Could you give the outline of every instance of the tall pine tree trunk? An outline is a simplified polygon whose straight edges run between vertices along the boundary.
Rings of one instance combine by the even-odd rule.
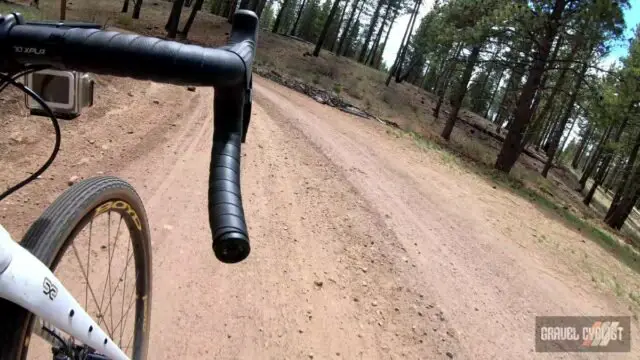
[[[518,54],[513,57],[517,63],[512,70],[499,108],[498,115],[495,121],[497,126],[498,134],[500,131],[513,111],[513,107],[517,99],[517,92],[525,72],[525,66],[522,57]]]
[[[640,148],[640,131],[638,131],[634,144],[633,148],[632,148],[628,159],[622,171],[622,178],[615,193],[613,198],[609,209],[605,217],[605,222],[609,223],[609,218],[613,216],[615,212],[617,207],[620,205],[620,201],[625,192],[627,192],[631,184],[629,180],[632,174],[634,166],[636,162]]]
[[[483,115],[483,117],[487,118],[488,120],[489,113],[493,105],[495,98],[500,87],[500,83],[504,75],[504,71],[501,71],[497,82],[493,90],[487,107]]]
[[[449,117],[441,134],[444,139],[449,140],[464,98],[466,94],[469,81],[479,56],[481,45],[475,45],[472,49],[467,61],[465,69],[463,73],[462,78],[454,98],[452,111],[450,112]]]
[[[609,125],[603,134],[594,151],[579,181],[579,187],[575,190],[581,192],[584,188],[588,179],[601,161],[601,154],[613,128],[613,125]]]
[[[358,57],[358,62],[364,63],[365,59],[365,55],[366,56],[370,41],[377,23],[380,11],[384,3],[384,0],[378,0],[378,2],[374,12],[367,31],[365,37],[360,53]]]
[[[593,127],[591,123],[589,123],[587,128],[580,141],[573,159],[571,165],[572,169],[576,169],[578,165],[580,159],[583,155],[586,145],[590,139],[592,135]]]
[[[571,134],[578,120],[577,118],[574,118],[567,132],[567,134],[559,145],[558,150],[562,153]]]
[[[320,52],[328,31],[334,18],[339,6],[340,0],[334,0],[330,11],[327,20],[326,20],[315,47],[313,52],[313,56],[318,57]]]
[[[627,189],[622,195],[611,213],[605,218],[605,222],[611,227],[615,229],[621,229],[633,208],[640,198],[640,166],[636,166],[635,170],[629,181]]]
[[[567,104],[567,107],[561,120],[554,129],[550,141],[550,145],[547,152],[547,161],[542,172],[542,176],[546,178],[549,170],[552,166],[558,147],[560,141],[565,129],[567,123],[572,114],[573,108],[584,79],[585,74],[588,69],[588,61],[585,61],[575,83],[574,87]]]
[[[379,69],[381,64],[384,51],[386,47],[389,36],[397,16],[397,11],[394,11],[392,18],[389,24],[389,27],[386,33],[384,41],[380,50],[378,53],[374,62],[374,67],[378,69]]]
[[[605,193],[612,191],[615,185],[618,181],[621,175],[621,169],[624,165],[624,156],[619,156],[616,160],[614,165],[611,170],[607,175],[603,183],[603,187],[605,188]]]
[[[340,29],[344,20],[344,16],[346,15],[346,12],[349,0],[347,0],[344,7],[342,9],[341,13],[340,18],[336,27],[335,35],[331,39],[331,44],[328,48],[330,51],[335,53],[335,49],[339,35],[340,31]]]
[[[389,70],[389,73],[385,83],[386,86],[388,86],[392,77],[398,72],[400,65],[401,67],[400,61],[404,47],[405,47],[405,40],[408,44],[408,35],[410,38],[410,34],[414,17],[416,14],[416,8],[418,8],[420,0],[416,0],[416,4],[412,12],[401,42],[400,47],[397,53],[393,64]]]
[[[554,6],[553,10],[547,22],[541,39],[539,39],[536,53],[528,74],[526,82],[518,99],[516,109],[513,115],[513,122],[511,125],[495,164],[495,169],[508,173],[515,164],[521,152],[521,145],[524,131],[531,117],[531,105],[533,98],[541,80],[551,48],[552,43],[557,34],[564,9],[566,4],[566,0],[556,0]]]
[[[129,0],[124,0],[123,6],[121,12],[125,13],[128,12],[129,2]]]
[[[134,5],[132,16],[133,19],[139,19],[142,5],[143,4],[143,0],[135,0]]]
[[[282,6],[279,11],[273,26],[272,31],[273,33],[277,33],[285,11],[284,11],[288,5],[290,1],[291,0],[284,0]]]
[[[292,28],[290,32],[291,37],[292,36],[296,35],[296,31],[298,26],[299,20],[302,14],[306,1],[307,0],[303,0],[301,5],[296,16],[296,19]]]
[[[450,59],[446,69],[443,72],[442,76],[440,76],[438,80],[440,83],[436,85],[436,91],[438,96],[438,100],[436,106],[433,111],[433,115],[436,119],[439,118],[440,111],[444,101],[445,95],[449,86],[449,82],[451,78],[451,76],[455,69],[460,53],[463,48],[463,44],[459,43],[452,58]]]
[[[539,104],[545,92],[546,83],[551,76],[547,73],[542,79],[538,90],[532,105],[532,116],[534,116],[533,122],[537,119],[544,119],[553,106],[553,102],[555,101],[559,91],[561,90],[565,83],[564,79],[567,75],[568,69],[572,64],[572,62],[579,48],[580,41],[576,41],[572,47],[571,52],[566,60],[568,65],[562,69],[558,78],[555,82],[550,95],[548,96],[544,106],[540,112],[536,113]],[[553,53],[549,58],[552,61],[556,59],[559,50],[563,42],[563,38],[561,34],[555,43]]]
[[[583,203],[588,206],[590,203],[597,188],[597,187],[601,185],[605,178],[605,174],[610,165],[612,159],[614,154],[613,150],[607,149],[600,167],[594,178],[594,182],[591,187],[589,191],[583,200]],[[615,143],[619,142],[629,120],[629,116],[627,114],[623,119],[614,136],[612,141]]]
[[[260,17],[263,11],[266,6],[267,2],[267,0],[259,0],[257,5],[256,12],[257,16]]]
[[[185,24],[181,34],[184,38],[187,38],[188,34],[197,14],[198,11],[201,10],[204,0],[194,0],[196,1],[192,8],[190,15],[186,23]]]
[[[370,52],[364,64],[373,65],[376,55],[382,36],[385,26],[387,20],[391,9],[390,3],[386,8],[385,12],[382,19],[382,22],[375,38],[372,50]]]
[[[171,11],[169,15],[167,23],[165,26],[167,33],[167,38],[175,38],[178,30],[179,23],[180,17],[184,2],[184,0],[174,0]]]
[[[238,0],[232,0],[231,3],[228,13],[226,15],[229,23],[231,23],[236,10],[237,4],[238,6]]]
[[[539,88],[534,99],[531,107],[532,111],[532,116],[536,114],[538,106],[540,102],[545,91],[546,83],[550,77],[549,74],[545,74],[542,78]],[[554,45],[554,48],[552,54],[549,59],[553,60],[557,58],[557,55],[561,46],[563,42],[563,37],[560,35]],[[544,114],[543,116],[536,116],[536,118],[544,118]],[[549,97],[552,99],[554,97]]]
[[[67,1],[65,0],[60,0],[60,13],[59,20],[66,20],[66,6]]]
[[[350,14],[346,25],[341,36],[336,54],[339,56],[343,54],[344,48],[344,44],[351,30],[352,24],[355,24],[354,19],[357,9],[358,4],[363,3],[358,14],[358,19],[362,11],[364,4],[364,0],[354,0]]]
[[[411,37],[413,33],[413,29],[416,22],[419,11],[422,1],[423,0],[417,0],[415,7],[413,11],[408,35],[406,41],[405,45],[401,48],[400,57],[398,63],[395,70],[395,79],[396,83],[400,83],[402,80],[401,78],[402,70],[409,45],[411,41]]]

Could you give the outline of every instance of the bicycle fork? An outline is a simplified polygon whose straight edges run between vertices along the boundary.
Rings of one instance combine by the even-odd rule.
[[[112,360],[128,360],[127,356],[122,351],[86,312],[48,267],[40,261],[27,250],[14,241],[4,227],[0,224],[0,297],[18,305],[33,313],[44,321],[45,326],[52,325],[49,329],[53,332],[59,329],[82,342],[101,354]],[[35,334],[42,333],[44,327],[39,326]],[[50,337],[56,337],[48,333]],[[49,341],[45,335],[45,340]]]

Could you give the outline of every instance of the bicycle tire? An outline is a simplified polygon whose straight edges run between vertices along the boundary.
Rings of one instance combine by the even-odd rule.
[[[109,209],[121,214],[130,233],[136,276],[136,290],[134,324],[133,359],[138,360],[146,359],[149,341],[151,294],[151,254],[150,233],[146,214],[141,200],[131,185],[117,177],[101,176],[82,181],[72,186],[56,199],[30,227],[20,244],[29,251],[53,271],[68,247],[78,234],[89,221],[101,214],[100,209],[110,202],[121,201],[131,206],[128,210],[118,209]],[[21,307],[0,298],[0,360],[26,359],[33,322],[36,316]],[[138,218],[136,222],[134,215],[127,211],[133,211]]]

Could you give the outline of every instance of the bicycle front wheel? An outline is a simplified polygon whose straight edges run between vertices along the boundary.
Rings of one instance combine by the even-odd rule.
[[[149,341],[151,294],[151,255],[150,234],[146,213],[139,197],[131,185],[118,178],[105,176],[87,179],[74,185],[62,194],[30,227],[20,244],[51,269],[87,312],[109,335],[114,342],[131,358],[137,360],[146,359]],[[51,358],[52,340],[46,341],[32,334],[42,334],[41,328],[49,326],[29,312],[13,304],[0,299],[0,313],[3,320],[0,324],[0,359],[34,359]],[[67,339],[62,332],[61,337]]]

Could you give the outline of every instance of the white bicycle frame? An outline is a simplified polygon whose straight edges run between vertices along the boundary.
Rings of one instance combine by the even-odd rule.
[[[113,360],[129,360],[126,355],[109,337],[85,311],[51,271],[47,267],[28,251],[14,241],[4,227],[0,224],[0,297],[21,306],[39,317],[46,323],[54,326],[94,349],[99,353]]]

